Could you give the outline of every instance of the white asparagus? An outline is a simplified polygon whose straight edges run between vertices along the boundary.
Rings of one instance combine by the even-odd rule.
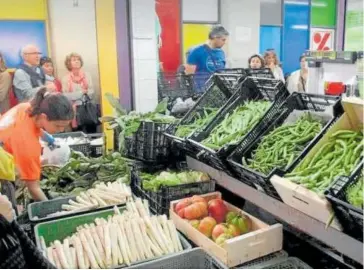
[[[83,247],[84,260],[85,268],[88,269],[90,268],[91,264],[90,265],[90,260],[87,254],[87,253]]]
[[[69,239],[67,238],[63,240],[63,248],[66,259],[68,264],[70,268],[74,268],[72,266],[72,260],[70,250],[69,243]]]
[[[168,240],[164,233],[162,228],[161,227],[160,223],[158,221],[156,216],[153,216],[149,219],[151,219],[152,223],[157,231],[159,235],[158,235],[159,237],[162,241],[164,245],[167,250],[167,253],[173,253],[173,247],[170,245],[172,245]]]
[[[74,269],[78,269],[77,260],[76,249],[74,247],[70,247],[70,251],[72,263],[71,268]]]
[[[81,241],[77,235],[74,235],[73,238],[73,244],[76,250],[77,264],[80,269],[86,269],[85,260],[84,256],[83,247]]]
[[[45,250],[47,250],[47,258],[51,264],[52,263],[55,267],[56,265],[53,254],[53,248],[51,247],[49,247]]]
[[[152,241],[151,236],[149,231],[147,231],[148,236],[146,240],[147,240],[150,246],[152,251],[156,257],[159,257],[164,255],[164,253],[158,245],[158,244]]]
[[[53,257],[55,264],[53,265],[55,265],[57,269],[63,269],[61,264],[60,261],[60,260],[58,256],[57,252],[55,248],[52,249]]]
[[[112,262],[112,266],[117,266],[118,264],[119,259],[118,255],[118,242],[117,235],[116,226],[114,223],[110,222],[109,224],[110,232],[111,248]]]
[[[80,207],[73,206],[71,205],[63,205],[60,207],[64,210],[71,210],[69,211],[75,210],[79,210]]]
[[[131,252],[132,257],[131,261],[134,262],[136,262],[140,260],[140,255],[139,257],[138,251],[136,247],[136,242],[133,233],[132,233],[130,221],[125,221],[124,223],[127,240],[129,244]]]
[[[152,250],[152,248],[148,240],[149,237],[148,236],[146,231],[146,227],[142,218],[138,219],[137,221],[141,234],[141,236],[143,240],[143,242],[148,253],[148,256],[154,257]],[[161,254],[161,251],[160,252]]]
[[[105,246],[105,259],[106,267],[111,267],[112,265],[112,259],[111,242],[110,235],[109,224],[104,224],[103,226]]]
[[[141,199],[138,198],[135,202],[135,204],[139,212],[139,214],[141,217],[145,217],[149,215],[148,214],[144,207],[144,206]]]
[[[84,200],[91,203],[92,204],[93,204],[89,195],[85,192],[81,192],[79,196]]]
[[[92,206],[94,205],[90,202],[85,200],[80,196],[77,196],[76,199],[77,202],[84,205],[88,206]]]
[[[94,192],[96,190],[91,189],[89,191],[88,189],[88,194],[94,198],[102,208],[102,206],[107,206],[106,202],[103,200]]]
[[[100,190],[95,189],[93,192],[94,193],[101,199],[105,201],[105,200],[110,201],[117,203],[119,203],[125,200],[125,197],[120,197],[114,196],[114,195],[110,193],[104,192]]]
[[[118,216],[118,222],[122,238],[126,254],[127,254],[124,259],[125,261],[127,257],[128,258],[129,264],[133,262],[133,256],[131,253],[131,249],[126,236],[126,232],[124,224],[125,218],[124,220],[124,216]]]
[[[91,230],[89,227],[88,229],[84,229],[83,232],[89,245],[94,256],[96,260],[96,261],[100,268],[104,268],[104,265],[102,257],[100,253],[99,252],[98,248],[96,246],[94,239],[92,235]]]
[[[129,195],[127,192],[120,191],[115,188],[103,187],[104,186],[99,186],[95,189],[99,192],[110,194],[115,197],[120,197],[122,199],[130,196]]]
[[[132,200],[131,199],[130,204],[133,210],[133,213],[137,214],[139,217],[140,215],[138,211],[134,201]]]
[[[97,232],[96,228],[94,224],[93,223],[90,227],[91,234],[92,236],[99,253],[103,262],[105,261],[105,254],[103,245],[98,233]]]
[[[56,240],[54,243],[56,252],[60,263],[63,269],[68,269],[70,268],[65,254],[63,248],[63,246],[59,240]]]
[[[89,205],[76,202],[72,200],[70,200],[68,201],[69,205],[74,206],[78,208],[83,208],[89,206]]]
[[[177,240],[178,251],[183,251],[183,249],[181,241],[179,235],[175,226],[175,225],[172,220],[168,220],[167,223],[169,229],[171,234],[173,237],[176,242]]]
[[[136,239],[140,244],[141,249],[144,255],[145,259],[150,259],[154,257],[150,250],[149,244],[148,246],[143,239],[143,235],[140,228],[139,221],[141,219],[135,219],[133,220],[132,221],[132,227],[135,233],[135,237]]]
[[[149,217],[144,217],[144,221],[147,228],[147,232],[150,237],[151,237],[151,241],[155,240],[156,242],[155,244],[159,246],[164,254],[168,254],[168,249],[166,248],[164,243],[162,239],[159,237],[157,229],[154,227]]]
[[[104,226],[101,224],[100,224],[95,227],[97,228],[95,228],[97,233],[99,237],[103,247],[106,252],[105,240],[104,235]],[[105,257],[106,259],[106,255],[105,253]]]
[[[175,252],[178,250],[178,246],[174,243],[172,236],[170,233],[167,223],[167,219],[166,215],[160,215],[162,216],[158,216],[157,219],[159,222],[162,228],[165,235],[171,246]]]
[[[137,219],[133,219],[131,220],[130,221],[130,227],[132,232],[134,236],[136,248],[138,252],[140,259],[140,260],[144,260],[147,259],[147,258],[143,243],[140,237],[141,235],[140,231],[138,231],[139,226],[137,225],[136,220]]]
[[[113,207],[115,215],[121,215],[121,213],[118,207],[116,206],[114,206],[114,209]]]
[[[124,244],[123,233],[122,235],[121,229],[118,222],[118,221],[117,217],[115,220],[116,228],[118,243],[120,250],[123,261],[124,262],[121,262],[119,261],[120,264],[125,263],[128,267],[130,264],[130,260],[127,252],[125,242]]]

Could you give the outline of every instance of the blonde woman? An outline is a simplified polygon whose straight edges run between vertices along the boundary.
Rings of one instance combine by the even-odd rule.
[[[279,61],[276,54],[273,50],[269,50],[265,52],[264,57],[266,67],[270,68],[275,78],[281,80],[284,84],[285,82],[283,71],[279,65]]]
[[[10,107],[9,99],[9,95],[12,83],[11,75],[7,72],[7,68],[5,64],[5,60],[1,52],[0,53],[0,114],[2,114],[6,112]]]

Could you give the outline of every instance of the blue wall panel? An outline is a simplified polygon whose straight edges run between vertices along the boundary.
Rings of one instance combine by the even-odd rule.
[[[278,56],[280,60],[282,60],[281,49],[281,27],[279,26],[261,26],[260,29],[260,54],[264,55],[264,52],[268,49],[274,49]]]
[[[46,27],[44,21],[31,21],[33,20],[26,21],[16,20],[12,21],[4,20],[0,20],[0,50],[3,54],[8,68],[17,68],[20,63],[22,63],[21,55],[20,54],[21,48],[28,44],[33,44],[38,46],[43,55],[47,55],[47,46]]]
[[[283,63],[284,73],[291,73],[299,68],[299,58],[305,51],[309,49],[309,29],[310,11],[309,0],[290,0],[284,2],[284,18],[283,35],[284,41],[282,45],[283,49]]]

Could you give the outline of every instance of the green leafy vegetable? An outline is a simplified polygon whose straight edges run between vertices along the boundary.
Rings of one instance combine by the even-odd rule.
[[[349,203],[354,206],[359,208],[363,208],[363,172],[362,172],[357,182],[349,187],[346,192],[346,198]]]

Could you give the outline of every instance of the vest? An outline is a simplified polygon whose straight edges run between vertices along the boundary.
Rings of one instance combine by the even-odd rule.
[[[32,88],[34,88],[39,87],[45,84],[45,76],[42,70],[40,68],[40,73],[37,73],[35,69],[28,66],[24,64],[22,64],[17,68],[20,69],[27,73],[30,77],[30,81]],[[23,91],[15,87],[14,88],[14,92],[16,96],[19,101],[20,102],[24,101],[23,95],[22,93]]]

